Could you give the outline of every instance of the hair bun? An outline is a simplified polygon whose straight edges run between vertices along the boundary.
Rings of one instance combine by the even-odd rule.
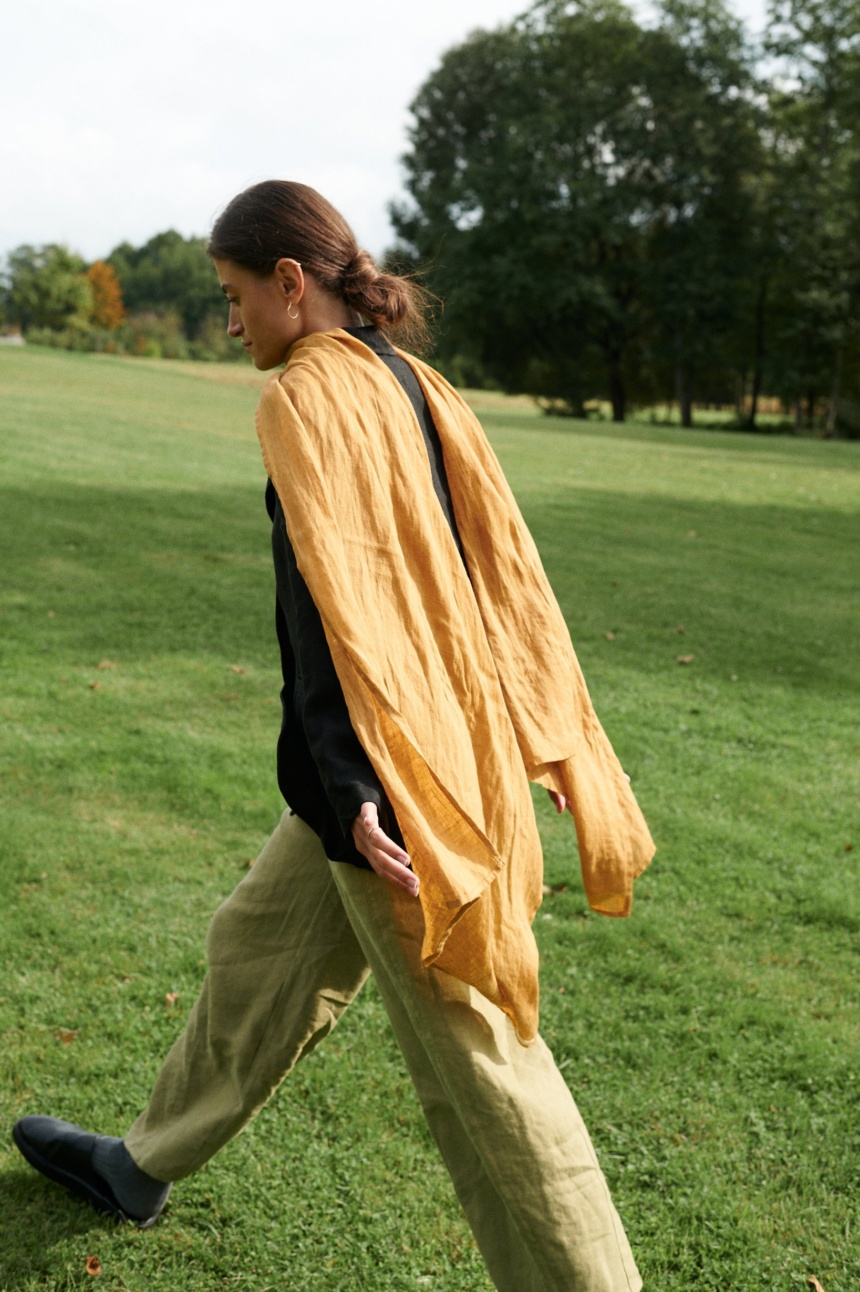
[[[342,291],[344,299],[363,316],[378,324],[395,326],[407,318],[413,307],[413,290],[411,284],[403,278],[381,272],[368,251],[359,248],[344,271]]]
[[[363,249],[358,249],[349,262],[344,272],[344,283],[346,287],[359,283],[364,283],[373,281],[380,276],[380,272],[369,252]]]

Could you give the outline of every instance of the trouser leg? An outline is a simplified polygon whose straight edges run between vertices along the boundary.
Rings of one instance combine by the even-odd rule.
[[[375,976],[428,1119],[493,1280],[500,1292],[637,1292],[642,1283],[585,1126],[547,1047],[540,1041],[526,1049],[519,1044],[507,1018],[479,994],[447,974],[420,966],[423,925],[419,903],[371,874],[336,865],[332,868],[348,913]]]
[[[167,1056],[148,1105],[124,1140],[136,1164],[158,1180],[178,1180],[200,1167],[255,1115],[291,1068],[326,1036],[360,989],[369,972],[366,959],[353,932],[318,838],[298,817],[285,814],[248,874],[214,915],[207,938],[208,971],[185,1030]]]

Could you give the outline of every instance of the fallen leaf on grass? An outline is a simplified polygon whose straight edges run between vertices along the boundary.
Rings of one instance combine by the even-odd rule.
[[[98,681],[94,681],[89,684],[89,688],[95,690],[101,690],[101,685]]]
[[[48,610],[50,611],[47,611],[47,617],[52,618],[56,617],[56,612],[52,610]]]
[[[174,1006],[178,999],[180,994],[177,992],[168,992],[165,996],[165,1005],[170,1008]]]
[[[695,654],[687,654],[677,656],[677,663],[681,665],[690,665],[695,659]]]
[[[99,1258],[96,1256],[88,1256],[86,1259],[85,1269],[87,1274],[91,1276],[100,1276],[103,1272]]]
[[[846,843],[844,847],[844,852],[849,852],[853,851],[853,847],[854,847],[852,843]]]
[[[229,665],[229,670],[237,674],[245,674],[245,668],[241,666],[234,664]]]
[[[808,1280],[808,1286],[815,1292],[824,1292],[822,1285],[816,1276],[810,1276]]]
[[[607,631],[604,635],[606,640],[614,640],[616,635],[613,631]]]
[[[108,659],[102,659],[97,666],[98,670],[116,669],[116,663]]]
[[[683,624],[676,625],[675,632],[679,634],[685,634],[685,628]]]
[[[77,1029],[71,1029],[61,1028],[56,1031],[55,1035],[62,1043],[67,1044],[71,1043],[77,1035]]]

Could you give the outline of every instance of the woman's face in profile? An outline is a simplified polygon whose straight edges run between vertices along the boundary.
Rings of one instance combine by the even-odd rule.
[[[240,339],[258,370],[265,371],[283,364],[289,349],[302,333],[299,319],[290,317],[291,294],[298,285],[289,275],[279,271],[283,265],[294,262],[279,262],[278,270],[269,275],[260,275],[230,260],[216,259],[214,263],[224,292],[229,303],[228,336]]]

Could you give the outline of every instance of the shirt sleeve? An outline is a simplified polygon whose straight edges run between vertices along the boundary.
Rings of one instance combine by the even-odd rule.
[[[352,823],[364,802],[373,802],[378,808],[385,829],[385,795],[381,784],[352,726],[342,688],[334,666],[320,615],[298,567],[279,506],[275,521],[277,544],[289,595],[283,609],[295,657],[296,673],[296,702],[308,744],[329,801],[337,816],[344,836],[350,839]]]

